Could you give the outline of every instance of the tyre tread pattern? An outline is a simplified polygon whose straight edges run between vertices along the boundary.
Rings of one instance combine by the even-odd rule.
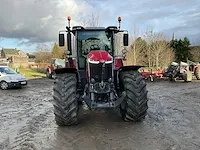
[[[141,121],[146,116],[148,107],[147,102],[148,104],[147,94],[148,92],[146,88],[146,84],[140,73],[137,71],[124,71],[126,72],[122,72],[120,79],[121,79],[123,88],[126,92],[126,96],[124,102],[124,108],[120,106],[120,110],[122,117],[125,121]]]
[[[70,73],[66,74],[57,75],[54,85],[53,92],[54,90],[53,97],[53,104],[54,108],[55,120],[57,124],[58,125],[62,126],[66,125],[70,125],[77,124],[78,107],[78,103],[77,90],[77,83],[76,74]]]

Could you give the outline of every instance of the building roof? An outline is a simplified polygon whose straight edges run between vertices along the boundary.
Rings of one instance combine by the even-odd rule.
[[[14,55],[18,55],[19,53],[18,54],[19,50],[15,49],[4,49],[3,47],[2,51],[6,54]]]

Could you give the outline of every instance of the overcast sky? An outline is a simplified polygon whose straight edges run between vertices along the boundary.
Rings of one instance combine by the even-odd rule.
[[[64,29],[67,24],[67,17],[69,14],[72,18],[72,25],[77,25],[92,12],[98,12],[103,26],[118,25],[116,19],[118,16],[122,16],[122,27],[131,31],[134,25],[136,25],[142,30],[148,28],[152,28],[154,31],[163,32],[170,37],[174,32],[178,38],[186,36],[191,40],[192,44],[200,44],[200,0],[127,0],[125,1],[119,0],[50,0],[0,0],[0,47],[20,48],[27,52],[30,51],[34,51],[36,43],[57,41],[58,36],[58,32],[60,29]]]

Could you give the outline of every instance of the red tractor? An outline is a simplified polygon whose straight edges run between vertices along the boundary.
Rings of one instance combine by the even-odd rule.
[[[46,76],[51,79],[54,79],[55,78],[55,74],[54,70],[56,69],[65,67],[65,60],[64,59],[52,58],[51,61],[51,65],[47,67],[46,72]]]
[[[123,120],[126,121],[140,121],[145,118],[146,114],[147,114],[148,104],[146,84],[138,69],[144,66],[124,66],[123,63],[124,55],[122,50],[120,56],[116,54],[116,36],[120,33],[123,47],[128,46],[128,32],[125,30],[120,30],[121,17],[118,18],[119,23],[119,27],[114,26],[110,26],[106,28],[102,27],[90,27],[74,26],[71,30],[70,23],[70,17],[68,18],[69,24],[64,31],[59,31],[59,46],[65,46],[65,33],[67,33],[67,43],[68,49],[65,53],[68,55],[66,59],[66,67],[64,68],[55,69],[56,77],[53,90],[53,100],[55,119],[56,123],[60,126],[78,124],[79,101],[85,103],[89,109],[102,108],[114,108],[120,112]]]

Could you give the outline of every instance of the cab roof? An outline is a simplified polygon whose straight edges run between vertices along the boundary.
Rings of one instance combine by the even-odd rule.
[[[72,29],[72,31],[79,30],[93,31],[100,31],[105,30],[103,31],[108,30],[118,30],[117,26],[108,26],[107,28],[103,27],[87,27],[77,26],[73,26]]]

